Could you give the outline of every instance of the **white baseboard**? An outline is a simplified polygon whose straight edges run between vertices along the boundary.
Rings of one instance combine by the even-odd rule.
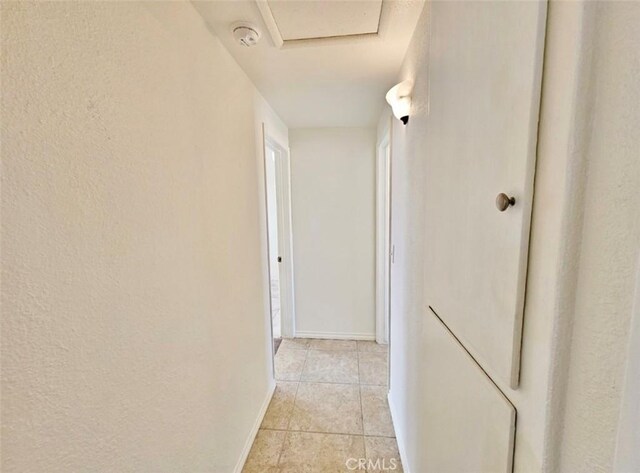
[[[234,473],[241,473],[249,454],[254,441],[267,410],[276,388],[275,381],[272,381],[268,389],[267,394],[258,414],[255,422],[249,434],[244,446],[240,457],[234,469]]]
[[[410,473],[409,465],[407,460],[406,449],[406,445],[404,439],[404,432],[401,432],[398,428],[397,422],[398,416],[397,409],[394,402],[390,391],[387,396],[393,425],[396,436],[396,439],[400,456],[400,459],[402,463],[403,471],[406,473]]]
[[[318,332],[296,331],[294,336],[297,338],[329,339],[354,340],[360,340],[375,341],[375,333],[367,334],[369,333],[360,333],[326,332]]]

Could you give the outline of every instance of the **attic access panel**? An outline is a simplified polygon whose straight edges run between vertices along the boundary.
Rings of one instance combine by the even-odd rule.
[[[382,8],[382,0],[350,1],[338,1],[314,0],[298,1],[276,0],[257,0],[257,4],[273,39],[278,47],[289,41],[314,40],[355,37],[365,35],[374,35],[378,33]]]

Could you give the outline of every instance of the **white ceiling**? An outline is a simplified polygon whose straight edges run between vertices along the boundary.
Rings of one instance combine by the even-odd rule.
[[[382,6],[376,17],[376,6],[381,1],[271,0],[267,2],[284,43],[282,47],[276,47],[255,0],[207,1],[193,1],[194,6],[204,19],[209,28],[221,41],[288,126],[292,128],[313,127],[374,126],[385,104],[384,95],[397,79],[401,64],[425,0],[382,0]],[[248,21],[258,26],[262,34],[261,43],[251,48],[243,47],[233,41],[230,30],[231,24],[238,21]],[[295,40],[302,38],[316,38],[325,36],[331,38]],[[378,34],[369,32],[373,28]]]

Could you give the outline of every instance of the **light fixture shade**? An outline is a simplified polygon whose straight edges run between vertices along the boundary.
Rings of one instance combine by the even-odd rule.
[[[412,81],[403,81],[390,89],[387,93],[385,97],[386,100],[392,108],[393,113],[396,118],[400,120],[406,125],[410,114],[411,104],[411,100],[410,96],[412,85]]]

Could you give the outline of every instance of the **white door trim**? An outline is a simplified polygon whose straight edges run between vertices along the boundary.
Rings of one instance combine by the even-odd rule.
[[[279,256],[283,257],[279,267],[280,281],[281,319],[281,333],[283,338],[291,338],[295,336],[294,266],[293,260],[290,180],[290,159],[288,145],[280,142],[270,134],[263,123],[263,157],[266,170],[267,146],[273,148],[277,153],[275,161],[276,179],[276,191],[278,222],[278,244]],[[266,227],[268,228],[268,212],[266,213],[267,223]],[[265,193],[267,186],[265,173]]]
[[[390,131],[386,130],[376,149],[376,342],[384,344],[389,343],[390,273],[390,164]]]
[[[630,330],[626,361],[626,371],[624,385],[622,389],[622,396],[614,461],[614,472],[619,473],[635,471],[640,467],[640,453],[637,447],[640,440],[640,258],[638,258],[636,273],[635,299],[633,305],[630,323]]]

